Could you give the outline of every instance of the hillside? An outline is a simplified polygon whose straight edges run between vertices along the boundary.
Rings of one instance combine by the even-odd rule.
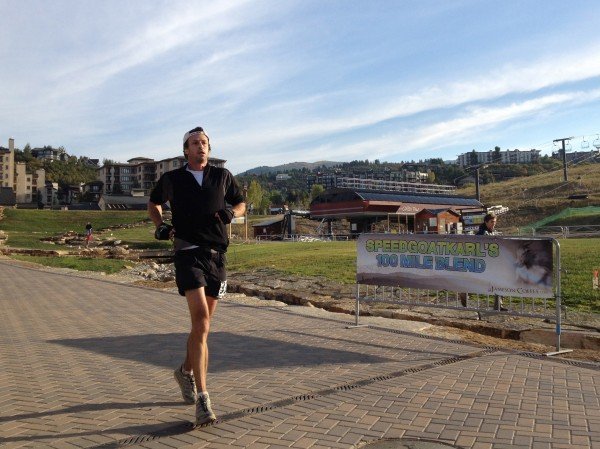
[[[323,166],[330,167],[342,164],[341,162],[327,161],[318,161],[313,163],[305,162],[295,162],[274,166],[262,166],[254,168],[238,174],[239,176],[256,175],[273,173],[304,169],[313,170],[316,168]]]
[[[509,207],[510,211],[502,217],[499,223],[500,229],[504,231],[515,231],[520,227],[533,223],[543,218],[557,213],[567,208],[577,208],[589,206],[600,206],[600,164],[588,164],[568,168],[568,182],[564,182],[562,169],[532,176],[517,178],[506,181],[481,185],[480,190],[481,200],[486,206],[501,205]],[[458,190],[459,195],[475,196],[475,186],[471,186]],[[588,199],[567,199],[571,194],[588,194]],[[585,224],[594,224],[589,222]]]

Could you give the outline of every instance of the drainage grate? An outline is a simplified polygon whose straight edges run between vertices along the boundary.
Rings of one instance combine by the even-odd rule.
[[[459,446],[453,445],[435,440],[419,439],[410,439],[402,438],[400,439],[383,439],[370,442],[360,446],[360,448],[371,449],[440,449],[459,448]]]
[[[565,359],[553,357],[549,357],[545,355],[541,354],[524,352],[518,352],[518,354],[529,358],[539,359],[568,365],[573,366],[595,370],[597,371],[600,370],[600,364],[592,362],[579,361],[570,359]]]

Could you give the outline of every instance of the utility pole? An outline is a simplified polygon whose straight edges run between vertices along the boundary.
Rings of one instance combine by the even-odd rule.
[[[246,204],[246,206],[244,214],[244,222],[245,232],[244,239],[247,243],[248,237],[248,204],[247,197],[248,187],[247,183],[244,183],[243,188],[243,193],[244,201]]]
[[[571,137],[567,138],[556,139],[552,142],[561,142],[562,144],[562,150],[561,148],[563,164],[564,180],[566,183],[568,180],[567,169],[566,154],[565,141],[569,141],[574,137]]]
[[[476,198],[479,203],[480,201],[480,166],[477,166],[476,171],[476,178],[475,176],[476,184]]]

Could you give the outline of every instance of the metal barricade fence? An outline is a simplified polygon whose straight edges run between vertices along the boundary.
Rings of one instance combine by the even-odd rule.
[[[352,237],[351,235],[343,234],[324,234],[320,235],[302,234],[291,234],[284,237],[280,235],[259,235],[254,238],[259,242],[269,241],[283,241],[302,242],[325,241],[349,241]]]
[[[356,289],[355,318],[355,326],[360,326],[360,303],[384,303],[408,307],[424,307],[477,312],[481,314],[499,314],[514,316],[547,319],[555,318],[556,322],[556,351],[547,355],[552,355],[568,351],[561,350],[560,343],[562,310],[561,303],[561,283],[560,246],[558,241],[553,238],[510,238],[510,240],[551,240],[553,247],[553,274],[554,298],[513,296],[502,294],[502,306],[508,310],[503,311],[495,309],[497,298],[495,294],[469,293],[469,285],[465,285],[463,291],[438,290],[411,288],[400,285],[379,285],[374,282],[357,282]]]

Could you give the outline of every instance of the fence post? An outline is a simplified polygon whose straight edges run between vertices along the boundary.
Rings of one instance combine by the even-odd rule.
[[[360,285],[361,284],[357,283],[356,288],[357,288],[356,293],[355,316],[355,326],[359,326],[360,303],[359,296],[360,298]]]
[[[552,239],[554,245],[556,250],[556,282],[557,282],[555,298],[556,308],[556,352],[550,352],[545,355],[550,356],[564,353],[573,352],[569,349],[561,350],[560,342],[561,334],[561,279],[560,248],[560,244],[556,239]]]

